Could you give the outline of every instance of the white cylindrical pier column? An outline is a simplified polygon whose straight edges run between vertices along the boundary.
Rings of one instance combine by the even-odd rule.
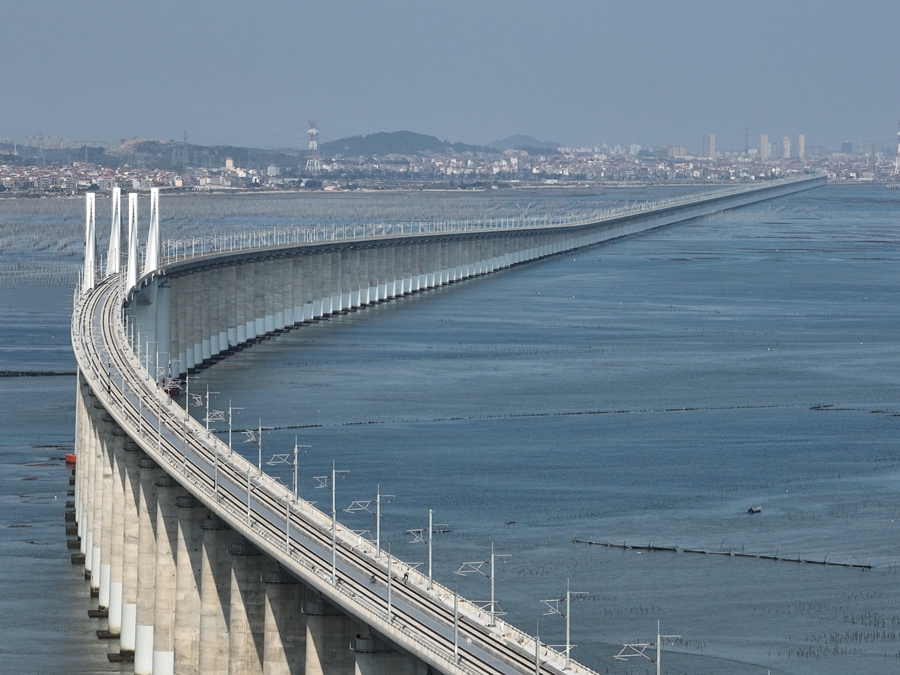
[[[103,436],[105,424],[102,420],[102,414],[96,407],[100,401],[94,400],[95,408],[92,444],[92,494],[91,535],[91,550],[85,555],[90,555],[90,597],[99,597],[100,579],[100,565],[102,535],[103,491],[104,454],[103,443]]]
[[[120,654],[126,658],[133,658],[135,647],[135,638],[137,611],[139,526],[140,486],[140,469],[137,463],[143,453],[133,441],[126,441],[123,447],[123,463],[124,472],[122,509],[124,520],[123,544],[122,601],[122,625],[120,633]]]
[[[93,579],[93,544],[95,533],[95,516],[97,515],[98,483],[102,484],[102,471],[98,480],[98,433],[97,428],[100,412],[94,407],[97,402],[95,397],[91,396],[88,400],[88,423],[86,433],[86,463],[84,516],[85,520],[85,532],[81,544],[82,551],[85,555],[84,570],[86,579]],[[99,551],[97,557],[97,571],[99,574]],[[91,583],[91,594],[95,584]]]
[[[110,596],[110,575],[111,571],[112,525],[113,513],[118,507],[113,501],[113,483],[112,450],[116,439],[112,436],[113,422],[105,422],[101,428],[100,458],[102,462],[102,494],[100,552],[100,570],[98,590],[98,601],[99,609],[108,611]],[[97,547],[96,540],[93,546]]]
[[[87,397],[80,370],[77,377],[75,413],[76,428],[75,433],[75,452],[76,456],[75,475],[75,517],[77,525],[77,535],[81,541],[81,546],[83,547],[84,530],[85,476],[85,460],[87,456],[87,445],[86,435],[89,424],[85,401]]]
[[[124,432],[119,428],[115,436],[111,451],[113,488],[112,501],[114,505],[112,517],[112,527],[110,549],[111,553],[108,622],[107,637],[120,636],[121,630],[124,557],[124,522],[125,518],[124,499],[125,463],[124,438]]]
[[[176,499],[183,494],[177,488],[177,484],[171,476],[165,474],[156,478],[155,485],[157,489],[156,552],[152,669],[153,675],[174,675],[175,628],[176,606],[176,572],[175,551],[177,551],[179,510],[176,506]]]
[[[157,556],[156,531],[157,493],[156,479],[164,473],[150,458],[145,456],[139,459],[140,479],[138,559],[134,675],[153,675],[153,657],[155,609],[156,563]]]

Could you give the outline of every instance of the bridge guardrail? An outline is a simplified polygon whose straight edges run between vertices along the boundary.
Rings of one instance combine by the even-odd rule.
[[[826,177],[826,174],[803,174],[798,176],[780,179],[776,182],[762,181],[648,202],[638,202],[629,206],[570,213],[562,216],[509,217],[486,219],[463,219],[444,221],[421,221],[400,223],[338,224],[319,224],[251,231],[182,239],[167,239],[162,244],[163,266],[209,255],[292,246],[389,238],[416,235],[528,230],[582,226],[694,204],[700,204],[723,198],[767,189],[776,184],[784,185]]]

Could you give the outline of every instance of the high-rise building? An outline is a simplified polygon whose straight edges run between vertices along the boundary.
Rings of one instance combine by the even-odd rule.
[[[782,159],[791,159],[791,142],[789,136],[784,136],[782,143]]]
[[[841,152],[844,154],[851,154],[853,151],[853,143],[850,141],[843,141],[841,145]]]
[[[770,157],[770,150],[769,139],[768,134],[764,133],[760,135],[760,145],[759,156],[761,161],[767,161]]]
[[[715,141],[715,134],[702,134],[701,152],[700,157],[714,160],[716,156]]]
[[[798,138],[797,149],[797,155],[798,159],[803,160],[805,159],[805,134],[799,134]]]

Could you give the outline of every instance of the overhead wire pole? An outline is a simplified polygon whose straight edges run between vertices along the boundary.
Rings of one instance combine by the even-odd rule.
[[[584,600],[588,595],[586,592],[572,592],[570,589],[570,582],[567,578],[567,588],[565,598],[556,598],[542,601],[550,610],[543,615],[562,615],[566,620],[566,629],[565,662],[564,669],[568,669],[570,665],[570,650],[577,645],[571,645],[570,627],[571,629],[571,603],[572,599]],[[564,604],[564,612],[560,610],[560,603]]]
[[[298,453],[301,448],[306,451],[312,447],[311,445],[302,445],[298,444],[298,437],[295,435],[295,443],[292,453],[286,453],[274,454],[266,463],[267,465],[284,464],[292,465],[293,485],[293,500],[296,504],[298,497]]]
[[[381,505],[390,503],[396,496],[380,493],[380,483],[377,487],[376,499],[372,500],[355,500],[344,511],[348,513],[355,513],[361,511],[372,513],[370,509],[374,503],[375,509],[374,514],[376,518],[376,558],[380,558],[381,551],[380,546],[380,537]]]
[[[433,558],[433,537],[434,533],[433,526],[433,510],[429,508],[428,539],[428,590],[432,590],[433,582],[432,568]]]
[[[407,530],[405,534],[411,534],[415,538],[409,543],[425,543],[428,547],[428,584],[427,589],[431,590],[433,585],[432,578],[433,547],[432,545],[435,532],[435,527],[439,527],[439,532],[443,533],[450,532],[449,525],[444,524],[434,525],[433,520],[433,510],[429,508],[429,517],[428,528],[420,528]],[[427,541],[425,537],[426,530],[428,534]]]
[[[258,430],[247,430],[243,432],[246,436],[245,443],[252,443],[258,445],[258,475],[262,477],[262,449],[261,426],[261,418],[259,422]]]
[[[661,649],[662,641],[665,640],[673,645],[680,640],[681,635],[660,635],[660,623],[658,620],[657,625],[657,633],[655,643],[632,643],[624,644],[618,654],[614,655],[614,659],[625,661],[634,657],[642,657],[649,660],[656,665],[656,674],[661,675]],[[656,656],[655,660],[645,652],[648,648],[656,646]]]
[[[331,546],[332,551],[332,566],[331,575],[333,584],[337,583],[336,566],[336,489],[335,480],[338,475],[343,476],[349,474],[349,471],[343,470],[336,470],[334,460],[330,477],[330,486],[329,483],[329,476],[319,476],[314,478],[319,482],[316,489],[326,488],[331,490],[332,494],[332,507],[331,511],[332,521]]]
[[[229,457],[232,453],[232,434],[233,426],[232,421],[233,411],[237,410],[241,410],[244,408],[237,407],[233,407],[232,404],[231,399],[229,399],[228,422],[228,437]]]
[[[296,503],[298,499],[298,449],[303,448],[306,453],[311,447],[311,445],[298,445],[298,439],[295,435],[294,455],[293,478],[293,492],[294,502]]]
[[[312,447],[308,445],[300,446],[297,441],[296,435],[293,453],[286,453],[274,454],[266,463],[267,465],[284,464],[293,465],[293,501],[288,494],[285,497],[285,550],[290,556],[290,528],[291,504],[297,502],[298,484],[298,451],[300,447],[307,449]]]
[[[491,555],[489,561],[466,562],[454,573],[463,576],[473,573],[478,573],[489,578],[490,582],[490,599],[488,603],[475,603],[482,608],[489,607],[490,615],[490,626],[495,627],[495,616],[505,614],[505,612],[496,612],[495,585],[495,562],[498,558],[504,563],[510,559],[512,555],[506,554],[494,554],[494,544],[492,541],[491,548]],[[484,564],[489,564],[489,574],[486,574],[483,569]]]

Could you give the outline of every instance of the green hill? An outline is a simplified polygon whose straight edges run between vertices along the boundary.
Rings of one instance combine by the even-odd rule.
[[[320,155],[324,157],[346,156],[382,156],[390,154],[409,154],[444,153],[451,149],[456,152],[480,152],[491,151],[487,148],[461,143],[450,143],[428,135],[407,131],[379,132],[361,136],[355,136],[319,144]]]

